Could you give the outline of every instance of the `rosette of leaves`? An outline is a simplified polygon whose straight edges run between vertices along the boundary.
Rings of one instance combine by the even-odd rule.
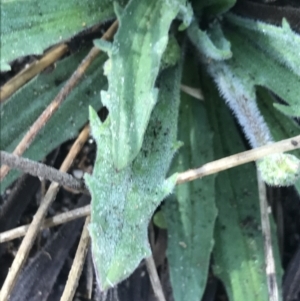
[[[214,21],[205,32],[198,27],[198,19],[194,18],[187,30],[188,36],[196,47],[200,54],[202,62],[217,84],[221,93],[234,111],[246,134],[251,144],[255,147],[272,142],[272,137],[262,115],[257,108],[255,94],[255,86],[260,84],[277,91],[275,85],[270,79],[274,74],[266,67],[261,77],[249,76],[247,72],[242,73],[242,67],[233,68],[237,58],[242,52],[246,57],[246,50],[242,48],[249,45],[236,39],[235,32],[231,29],[234,25],[230,14],[224,23]],[[138,66],[133,73],[127,72],[126,65],[131,59],[123,60],[122,45],[127,49],[127,40],[119,43],[121,27],[114,44],[98,43],[99,47],[107,50],[110,57],[105,70],[108,76],[109,88],[108,92],[102,92],[102,96],[111,113],[109,121],[106,126],[110,128],[105,135],[111,135],[111,141],[106,142],[113,163],[110,163],[122,177],[126,181],[125,171],[141,157],[140,145],[144,140],[143,131],[149,128],[148,117],[143,119],[143,126],[139,127],[140,135],[130,128],[130,123],[135,128],[137,118],[126,119],[139,111],[134,106],[144,109],[150,117],[153,106],[153,81],[158,74],[159,66],[156,67],[157,72],[152,74],[151,64],[143,64],[143,72],[147,71],[152,77],[150,89],[143,89],[144,82],[139,82],[140,78],[135,78],[140,70]],[[127,275],[140,260],[147,255],[144,248],[139,249],[137,253],[132,252],[132,246],[127,248],[123,246],[118,249],[116,257],[107,261],[99,259],[106,254],[100,243],[94,246],[94,258],[99,261],[95,264],[99,272],[102,268],[102,275],[98,275],[103,289],[125,277],[120,277],[121,271]],[[277,185],[289,185],[294,183],[298,176],[299,167],[297,158],[290,155],[279,155],[279,159],[275,156],[271,156],[257,163],[261,170],[265,180],[269,183]],[[91,231],[94,242],[107,235],[106,244],[111,243],[113,250],[117,250],[114,236],[109,229],[111,226],[115,233],[119,233],[118,229],[134,229],[128,226],[139,214],[130,218],[127,217],[115,226],[112,220],[108,222],[105,218],[101,222],[92,224]],[[87,179],[95,200],[97,194],[105,193],[105,187],[95,181],[100,175]],[[290,73],[289,66],[293,60],[286,59],[289,63],[278,62],[275,68]],[[134,14],[132,10],[134,0],[120,14],[122,27],[122,17],[127,18],[129,13]],[[129,259],[128,264],[124,265],[125,254],[139,254],[132,265]],[[255,54],[257,67],[261,62],[261,58],[264,54],[264,49],[260,48]],[[289,76],[295,80],[290,83],[290,88],[294,87],[298,79],[297,74],[293,74]],[[127,90],[123,89],[126,71],[130,86]],[[121,77],[113,78],[116,73],[120,75],[114,62],[118,62],[121,67]],[[103,212],[107,211],[106,206],[100,207],[99,200],[93,204],[96,213],[96,208],[102,208]],[[143,93],[135,93],[140,89],[148,95],[148,102],[143,101]],[[268,28],[264,27],[260,31],[265,33],[274,30],[274,25]],[[119,126],[123,116],[114,114],[115,111],[124,114],[124,127]],[[293,95],[288,99],[291,107],[295,106],[295,99]],[[116,195],[124,194],[120,184],[116,188]],[[277,62],[279,56],[275,54],[270,57],[272,62]],[[297,34],[289,30],[289,34],[295,37],[295,43],[297,43]],[[131,102],[124,95],[124,91],[130,95]],[[132,49],[135,49],[134,42],[130,42]],[[140,237],[141,246],[145,246],[142,238]],[[156,56],[156,52],[152,51],[150,55]],[[137,137],[143,137],[137,144]],[[281,31],[286,31],[286,23]],[[111,212],[103,214],[110,217]],[[147,225],[148,219],[142,219]],[[253,27],[258,22],[252,21]],[[256,72],[254,67],[254,71],[250,70],[250,74]],[[154,194],[152,199],[157,200]],[[131,86],[135,84],[134,91]],[[158,59],[155,64],[160,64]],[[140,33],[136,33],[138,39]],[[138,51],[133,55],[139,55]],[[123,141],[122,146],[118,142]],[[135,64],[131,61],[130,66]],[[144,223],[144,234],[146,228]],[[283,97],[282,93],[277,93]],[[136,94],[141,96],[136,98]],[[266,163],[267,168],[263,168]],[[148,47],[153,45],[149,43]],[[97,214],[95,213],[95,222]],[[269,168],[271,163],[272,169]],[[280,31],[276,34],[280,35]],[[126,241],[130,241],[128,237]],[[262,244],[260,248],[262,252]]]
[[[39,54],[50,45],[69,38],[85,27],[117,17],[119,21],[119,29],[112,44],[96,41],[96,45],[107,51],[109,58],[104,67],[108,82],[108,91],[103,90],[104,84],[99,84],[98,90],[101,94],[101,100],[109,112],[108,119],[102,124],[93,110],[89,110],[92,132],[98,147],[93,176],[85,176],[92,195],[92,222],[90,228],[94,261],[101,289],[107,289],[128,276],[143,258],[151,255],[147,237],[147,225],[155,209],[168,194],[172,193],[176,180],[176,174],[165,180],[172,157],[177,149],[176,137],[181,67],[179,63],[163,71],[163,55],[166,49],[171,30],[179,40],[189,39],[198,55],[198,63],[213,79],[221,95],[234,113],[252,147],[261,146],[289,136],[289,124],[298,129],[289,117],[299,117],[300,71],[300,36],[290,27],[288,18],[282,20],[281,26],[242,17],[228,12],[235,4],[234,0],[187,1],[173,0],[88,1],[83,3],[72,1],[65,3],[58,1],[27,1],[26,9],[21,0],[3,1],[1,9],[1,70],[8,70],[10,61],[22,55]],[[279,154],[260,160],[257,165],[267,183],[275,185],[293,185],[299,176],[299,159],[293,154]],[[221,275],[231,300],[240,300],[244,290],[229,275],[231,258],[222,255],[220,250],[213,249],[219,263],[216,272]],[[277,103],[272,99],[270,106],[281,116],[275,123],[281,126],[279,130],[273,128],[274,120],[270,109],[259,109],[256,96],[257,86],[263,86],[285,102]],[[225,136],[211,123],[207,128],[214,128],[219,137]],[[208,243],[206,254],[210,254],[212,243]],[[220,204],[220,214],[226,214],[228,208],[222,209]],[[258,101],[264,101],[266,95],[259,95]],[[81,125],[88,118],[87,107],[85,118],[81,119]],[[177,19],[183,20],[184,26],[179,26]],[[102,64],[98,63],[99,71],[102,77]],[[178,211],[184,210],[178,201]],[[183,151],[182,156],[188,156],[189,152]],[[238,226],[239,218],[237,213],[235,221]],[[184,162],[202,162],[185,159]],[[230,243],[227,235],[224,244]],[[227,195],[234,195],[234,188]],[[205,132],[201,135],[210,135],[210,131]],[[241,256],[241,263],[247,250]],[[218,221],[219,225],[223,220],[223,216]],[[215,249],[221,245],[216,242]],[[263,292],[261,299],[266,298]],[[215,194],[212,187],[211,195]],[[240,289],[239,294],[233,293]],[[220,235],[214,234],[215,239]],[[213,115],[211,108],[209,114]],[[23,9],[23,14],[18,13]]]

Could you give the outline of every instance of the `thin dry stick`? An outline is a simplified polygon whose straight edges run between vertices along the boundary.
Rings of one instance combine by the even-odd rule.
[[[5,164],[12,168],[16,168],[24,172],[40,178],[45,179],[56,182],[63,186],[67,186],[78,191],[86,193],[87,192],[83,181],[79,180],[75,178],[69,174],[58,170],[54,168],[41,163],[35,162],[35,161],[24,158],[8,153],[4,151],[0,151],[0,161]]]
[[[204,100],[204,97],[201,89],[192,87],[185,85],[181,84],[180,86],[181,90],[182,91],[191,96],[195,98],[200,100]]]
[[[84,217],[90,214],[90,205],[86,205],[86,206],[71,210],[54,216],[45,220],[45,221],[40,228],[40,230],[60,225],[68,222],[78,218]],[[30,225],[22,225],[24,226],[17,227],[13,229],[0,233],[0,243],[2,243],[21,237],[25,235]]]
[[[88,248],[87,259],[86,278],[86,298],[90,300],[92,299],[93,290],[94,278],[94,274],[93,261],[92,256],[91,247],[90,244]]]
[[[63,294],[60,300],[63,301],[72,301],[78,284],[79,279],[81,275],[83,267],[87,252],[88,252],[88,247],[90,239],[88,231],[88,224],[90,223],[90,219],[89,215],[86,219],[85,223],[80,240],[76,253],[68,278]]]
[[[0,102],[4,101],[26,83],[42,71],[55,62],[65,54],[68,50],[68,46],[65,44],[61,44],[49,50],[41,59],[30,64],[30,66],[26,68],[21,71],[4,85],[1,88],[0,98]]]
[[[49,207],[54,200],[59,188],[59,184],[55,183],[52,183],[49,188],[36,213],[20,246],[10,269],[2,287],[0,294],[0,301],[7,301],[11,292],[12,292],[18,276],[23,266],[36,237],[39,231]],[[89,126],[85,126],[84,128],[72,146],[60,169],[60,171],[66,172],[68,170],[76,156],[88,138],[89,136]]]
[[[264,242],[265,262],[269,296],[269,301],[279,301],[278,286],[277,284],[275,262],[272,245],[272,241],[271,234],[269,216],[268,211],[268,207],[266,187],[261,177],[259,170],[257,170],[257,174],[259,197],[260,203],[261,219],[262,231]]]
[[[154,260],[152,256],[149,257],[145,259],[147,268],[152,286],[154,292],[158,300],[159,301],[166,301],[161,284],[159,277],[157,273],[156,266]]]
[[[84,73],[100,52],[99,48],[93,47],[74,73],[63,88],[55,98],[44,111],[34,123],[26,134],[20,142],[13,152],[14,155],[21,156],[24,152],[30,145],[35,138],[38,133],[59,107],[73,89],[78,83],[81,78],[83,77]],[[102,38],[108,40],[112,38],[117,29],[118,23],[116,20],[105,33]],[[5,165],[0,168],[0,181],[2,181],[9,171],[11,169]]]
[[[55,183],[52,183],[49,188],[44,198],[41,203],[39,208],[32,221],[30,225],[27,233],[20,246],[10,269],[3,285],[0,294],[0,301],[8,301],[10,294],[13,289],[16,282],[18,276],[24,264],[30,250],[37,235],[42,221],[47,211],[49,206],[52,202],[58,192],[59,184]]]
[[[206,164],[196,169],[186,171],[179,174],[177,180],[177,184],[179,184],[194,180],[212,174],[234,167],[243,164],[260,159],[268,155],[276,153],[280,153],[293,150],[300,148],[300,135],[287,139],[283,140],[279,142],[267,145],[247,151],[223,158]]]

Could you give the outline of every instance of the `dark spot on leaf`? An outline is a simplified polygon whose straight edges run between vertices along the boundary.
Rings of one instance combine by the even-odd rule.
[[[54,83],[56,85],[54,86],[59,86],[63,81],[64,83],[64,79],[55,79]]]
[[[294,140],[291,140],[291,144],[294,146],[297,146],[298,144],[298,142]]]

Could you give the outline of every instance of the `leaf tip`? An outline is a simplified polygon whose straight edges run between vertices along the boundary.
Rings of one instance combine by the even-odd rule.
[[[287,186],[294,185],[296,181],[300,175],[300,160],[296,156],[288,154],[274,154],[264,158],[257,163],[263,180],[268,184],[272,186]]]
[[[107,41],[103,39],[95,39],[94,41],[93,39],[94,46],[107,53],[110,54],[112,53],[112,47],[113,47],[112,43]]]

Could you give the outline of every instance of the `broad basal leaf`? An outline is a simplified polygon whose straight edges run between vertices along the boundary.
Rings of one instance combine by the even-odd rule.
[[[105,290],[129,276],[144,257],[150,256],[151,252],[148,241],[147,230],[149,221],[155,209],[166,196],[171,193],[176,181],[176,174],[166,180],[165,176],[168,170],[171,159],[178,146],[176,142],[178,105],[179,101],[180,68],[178,66],[162,72],[159,84],[159,101],[152,114],[141,150],[136,159],[129,165],[121,170],[117,170],[112,159],[112,150],[113,138],[110,128],[111,116],[102,124],[93,110],[90,111],[90,117],[92,132],[98,147],[96,160],[93,175],[86,175],[85,179],[92,195],[92,208],[91,217],[92,221],[89,229],[92,240],[92,250],[94,263],[100,289]]]
[[[260,222],[260,211],[255,166],[252,164],[246,164],[222,172],[217,175],[216,182],[216,203],[218,211],[218,217],[216,222],[215,235],[215,245],[213,253],[214,257],[214,272],[223,282],[230,301],[238,301],[242,300],[253,301],[269,301],[264,254],[264,247]],[[223,102],[219,99],[217,91],[213,88],[212,83],[203,78],[205,99],[208,106],[210,118],[215,130],[214,143],[215,159],[225,157],[245,150],[237,128],[231,115]],[[278,286],[280,288],[282,275],[276,242],[276,233],[272,232],[273,247],[275,255]]]
[[[3,71],[10,70],[9,62],[21,56],[32,54],[42,54],[44,49],[54,44],[62,41],[90,26],[108,19],[114,16],[112,0],[90,0],[84,1],[70,0],[66,1],[54,0],[49,1],[45,0],[3,0],[1,3],[1,25],[0,29],[1,35],[1,46],[0,69]]]
[[[5,151],[12,152],[16,146],[23,137],[30,127],[57,94],[72,74],[89,50],[84,48],[82,51],[63,60],[57,63],[56,69],[51,74],[42,74],[32,80],[1,105],[1,125],[0,129],[1,141],[0,149]],[[88,121],[88,106],[92,105],[97,111],[102,105],[99,99],[99,90],[107,86],[107,82],[106,78],[103,74],[102,66],[105,59],[104,54],[96,59],[86,72],[86,76],[70,94],[47,124],[42,129],[26,152],[24,153],[24,157],[37,161],[42,159],[54,149],[67,140],[75,137],[80,129]],[[5,189],[20,173],[16,171],[11,171],[1,184],[1,194]]]
[[[123,11],[120,7],[116,7],[120,26],[112,44],[99,40],[94,43],[108,53],[110,58],[106,65],[106,73],[108,77],[109,85],[108,91],[101,91],[103,104],[108,108],[110,115],[110,127],[112,135],[112,159],[116,169],[120,170],[130,164],[132,160],[136,157],[141,148],[144,136],[150,117],[150,115],[156,103],[158,90],[153,87],[159,71],[160,62],[168,41],[168,32],[172,21],[178,13],[182,5],[186,1],[180,0],[173,0],[169,1],[161,0],[131,0]]]
[[[181,184],[176,187],[173,195],[167,199],[163,208],[163,212],[166,219],[168,232],[168,245],[167,254],[173,294],[175,301],[196,301],[201,300],[206,285],[211,252],[213,247],[213,235],[215,220],[217,212],[215,205],[215,176],[210,176],[192,182]],[[200,166],[214,159],[213,150],[212,132],[208,120],[204,103],[182,92],[179,114],[178,135],[178,139],[184,143],[175,158],[171,170],[179,172],[185,171],[192,167]],[[193,60],[186,58],[183,80],[183,84],[194,86],[199,85],[196,65]]]

